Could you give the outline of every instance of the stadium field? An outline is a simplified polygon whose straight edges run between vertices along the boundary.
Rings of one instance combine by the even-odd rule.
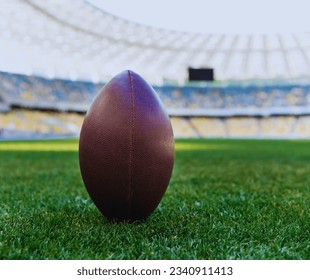
[[[176,159],[171,182],[161,203],[154,213],[143,223],[108,223],[92,203],[81,180],[78,162],[78,140],[69,140],[0,142],[0,259],[306,259],[310,260],[310,141],[301,140],[176,140]]]

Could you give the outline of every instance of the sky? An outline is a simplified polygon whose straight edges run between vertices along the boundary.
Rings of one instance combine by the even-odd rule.
[[[309,17],[310,4],[310,0],[203,0],[155,0],[151,1],[143,0],[86,0],[108,12],[135,22],[141,23],[153,26],[162,27],[176,30],[206,33],[245,34],[278,33],[301,32],[310,31],[310,15]]]

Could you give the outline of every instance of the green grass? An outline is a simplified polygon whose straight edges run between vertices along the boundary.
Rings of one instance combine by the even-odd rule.
[[[310,259],[310,141],[224,140],[177,140],[176,145],[176,159],[172,178],[167,191],[161,203],[154,213],[143,223],[110,223],[106,221],[90,200],[80,177],[76,140],[59,140],[55,141],[11,142],[0,142],[0,259]]]

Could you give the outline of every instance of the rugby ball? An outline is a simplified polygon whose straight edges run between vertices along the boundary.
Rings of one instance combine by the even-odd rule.
[[[112,78],[97,94],[86,115],[80,132],[79,149],[79,158],[81,175],[89,195],[97,207],[108,220],[121,221],[133,221],[146,219],[156,208],[160,202],[167,188],[172,172],[174,160],[174,140],[172,127],[168,116],[158,95],[150,85],[138,74],[130,70],[126,70]]]

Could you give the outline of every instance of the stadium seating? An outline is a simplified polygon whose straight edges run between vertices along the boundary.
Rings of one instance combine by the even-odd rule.
[[[298,113],[310,113],[309,107],[310,103],[310,84],[296,84],[287,82],[257,83],[249,84],[217,84],[209,83],[201,85],[173,86],[168,85],[158,86],[153,86],[168,109],[187,109],[187,111],[180,111],[180,115],[184,115],[187,112],[203,109],[205,115],[211,114],[213,109],[217,109],[217,115],[221,114],[228,115],[244,115],[271,114],[275,113],[282,114],[290,114],[298,109]],[[89,82],[62,80],[59,79],[51,80],[45,78],[0,72],[0,94],[7,103],[12,105],[59,110],[64,111],[78,111],[85,112],[98,91],[103,86],[102,82],[97,84]]]
[[[183,86],[174,86],[170,85],[154,86],[170,115],[176,137],[218,137],[251,138],[305,138],[310,137],[310,84],[295,84],[287,82],[277,82],[261,83],[255,82],[244,84],[240,83],[222,84],[215,83],[205,84],[191,84]],[[35,132],[50,135],[65,135],[78,136],[84,114],[98,91],[104,84],[100,83],[96,84],[90,82],[53,79],[0,72],[0,118],[0,129]]]
[[[84,116],[76,113],[47,112],[43,111],[39,111],[23,109],[16,109],[6,113],[0,113],[0,128],[14,131],[31,132],[35,132],[43,134],[54,135],[56,136],[60,134],[64,135],[73,136],[78,136],[79,132]]]
[[[171,121],[176,138],[196,138],[198,137],[209,138],[284,138],[288,139],[293,138],[310,138],[310,116],[280,116],[258,117],[230,117],[226,118],[208,117],[171,117]],[[23,109],[14,109],[7,113],[0,113],[0,130],[27,132],[40,134],[43,137],[57,137],[61,135],[71,137],[77,137],[79,132],[85,115],[72,112],[52,112]]]

